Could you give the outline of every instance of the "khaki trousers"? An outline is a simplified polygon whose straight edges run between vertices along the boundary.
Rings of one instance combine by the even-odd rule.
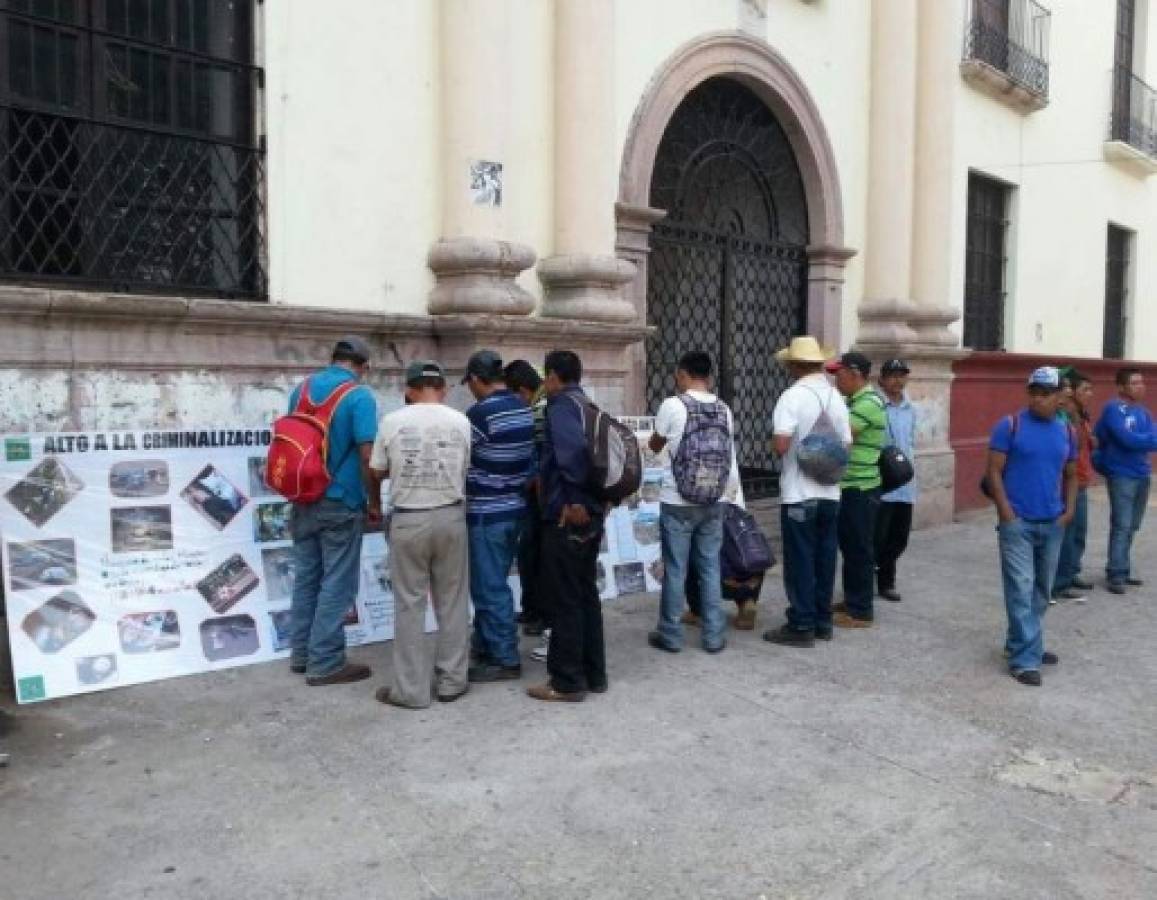
[[[453,696],[466,691],[469,659],[469,558],[464,506],[460,504],[427,511],[395,512],[389,528],[390,565],[395,605],[395,632],[391,700],[400,705],[420,708],[430,706],[432,680],[438,696]],[[438,625],[432,673],[424,627],[428,600],[432,600]]]

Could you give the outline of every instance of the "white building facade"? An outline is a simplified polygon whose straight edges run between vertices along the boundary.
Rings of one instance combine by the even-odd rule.
[[[478,345],[538,361],[553,346],[579,350],[595,394],[609,409],[644,414],[668,391],[670,370],[681,351],[703,347],[719,359],[721,391],[740,412],[742,465],[752,495],[774,495],[776,464],[767,441],[771,408],[785,382],[770,353],[804,331],[835,345],[912,358],[923,421],[921,456],[925,522],[950,517],[955,466],[948,440],[951,364],[971,349],[1060,356],[1157,358],[1157,316],[1144,313],[1157,288],[1157,65],[1157,12],[1140,0],[894,0],[340,0],[334,3],[231,0],[0,0],[0,316],[0,415],[4,432],[208,424],[228,418],[267,422],[282,406],[288,389],[344,332],[364,333],[380,352],[375,383],[386,408],[400,402],[400,375],[409,358],[431,355],[457,368]]]

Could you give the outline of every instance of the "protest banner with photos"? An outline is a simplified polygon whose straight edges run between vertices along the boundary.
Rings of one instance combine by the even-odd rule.
[[[258,427],[5,436],[0,461],[0,545],[11,650],[18,702],[25,703],[288,657],[291,601],[294,573],[289,527],[291,506],[264,484],[264,463],[272,432]],[[662,577],[658,526],[659,463],[644,449],[646,470],[640,491],[610,512],[598,564],[598,586],[603,599],[658,589]],[[393,601],[387,543],[382,533],[369,532],[363,540],[359,594],[345,621],[350,645],[393,639]],[[645,446],[651,419],[628,420]],[[509,579],[518,602],[519,580],[516,568]],[[431,608],[426,626],[437,627]]]

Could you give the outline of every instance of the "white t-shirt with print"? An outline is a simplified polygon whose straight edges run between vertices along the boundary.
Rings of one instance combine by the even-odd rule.
[[[785,504],[799,503],[813,499],[840,500],[840,485],[823,485],[810,478],[800,470],[797,457],[798,442],[809,435],[821,413],[826,409],[833,426],[846,444],[851,444],[852,438],[847,407],[843,398],[822,373],[814,373],[799,380],[780,396],[773,413],[773,433],[778,436],[792,436],[792,442],[783,460],[780,482],[781,502]]]
[[[676,485],[671,464],[680,444],[688,418],[686,405],[677,396],[664,399],[655,417],[655,433],[666,439],[666,463],[661,484],[660,503],[678,505],[694,505],[681,496]],[[735,446],[734,424],[731,411],[724,403],[728,425],[732,435],[732,455],[730,475],[721,500],[743,506]],[[718,398],[712,393],[695,390],[686,392],[692,399],[704,403],[714,403]]]
[[[391,507],[406,509],[430,509],[464,500],[465,477],[469,466],[472,434],[470,421],[463,413],[441,404],[415,403],[392,412],[382,418],[372,452],[370,467],[378,471],[387,471],[390,481]]]

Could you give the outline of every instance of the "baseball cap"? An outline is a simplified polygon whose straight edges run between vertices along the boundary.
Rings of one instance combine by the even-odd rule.
[[[838,372],[842,369],[854,369],[866,377],[871,373],[871,362],[864,354],[854,351],[849,351],[824,365],[825,371],[832,373]]]
[[[483,349],[472,354],[468,360],[465,373],[461,383],[466,384],[472,374],[488,381],[502,380],[503,376],[503,361],[500,355],[493,350]]]
[[[438,362],[431,360],[414,360],[407,366],[405,375],[407,387],[425,378],[444,378],[443,370]]]
[[[1054,391],[1060,389],[1060,374],[1056,367],[1047,366],[1040,367],[1033,371],[1029,378],[1027,383],[1029,387],[1039,387]]]
[[[885,375],[897,373],[910,373],[910,368],[904,360],[897,358],[886,360],[881,368],[881,373]]]
[[[336,343],[334,349],[335,354],[340,353],[358,357],[363,363],[368,362],[371,357],[371,352],[369,346],[366,341],[359,337],[355,336],[345,336]]]

